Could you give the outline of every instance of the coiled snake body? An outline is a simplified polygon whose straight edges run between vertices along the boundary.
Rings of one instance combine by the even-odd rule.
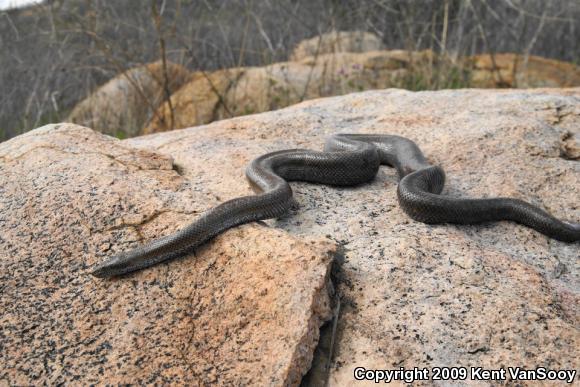
[[[552,238],[568,242],[580,241],[580,224],[561,221],[539,208],[521,200],[508,198],[472,199],[455,198],[440,195],[444,185],[445,173],[440,167],[430,165],[416,144],[409,139],[392,135],[348,134],[338,134],[329,138],[322,152],[300,149],[283,150],[266,154],[252,161],[245,174],[256,191],[256,195],[237,198],[223,203],[209,210],[188,226],[173,234],[153,241],[113,257],[95,268],[92,274],[98,277],[107,277],[120,275],[148,267],[163,261],[180,256],[229,228],[248,222],[278,217],[285,213],[292,205],[292,191],[287,181],[302,181],[341,186],[351,186],[370,181],[375,177],[381,163],[396,168],[400,181],[398,187],[398,200],[403,210],[414,220],[426,223],[451,223],[470,224],[489,221],[510,220],[530,227]]]

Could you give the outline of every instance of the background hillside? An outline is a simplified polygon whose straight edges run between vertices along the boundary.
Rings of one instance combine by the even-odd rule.
[[[63,120],[75,104],[108,80],[126,70],[163,57],[190,70],[212,70],[235,67],[264,65],[288,60],[293,48],[301,41],[332,30],[367,31],[378,35],[386,49],[404,49],[414,51],[429,49],[450,59],[482,53],[510,52],[544,57],[577,63],[580,58],[580,2],[572,0],[459,0],[434,1],[422,0],[367,0],[355,1],[261,0],[219,1],[155,0],[151,1],[55,0],[35,7],[0,12],[0,140],[4,140],[45,123]],[[449,82],[420,82],[415,88],[434,88],[449,87]]]

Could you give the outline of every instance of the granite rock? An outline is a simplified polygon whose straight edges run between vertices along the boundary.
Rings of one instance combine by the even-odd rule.
[[[350,189],[300,183],[292,183],[298,207],[288,216],[267,223],[298,238],[329,237],[340,247],[333,280],[341,305],[331,358],[330,385],[352,385],[354,367],[379,368],[454,366],[495,368],[511,366],[576,369],[580,356],[578,243],[569,244],[549,239],[535,231],[509,221],[474,225],[427,225],[410,220],[399,208],[396,197],[397,176],[393,170],[383,166],[374,182]],[[266,152],[288,148],[321,149],[326,138],[334,132],[393,133],[415,140],[431,163],[441,165],[448,175],[444,194],[460,197],[514,197],[527,200],[564,219],[580,222],[580,164],[576,159],[580,121],[580,88],[521,90],[463,90],[413,93],[401,90],[374,91],[309,101],[278,111],[217,122],[210,125],[130,139],[126,143],[172,156],[186,171],[187,177],[221,196],[232,197],[230,182],[242,178],[230,165],[241,165]],[[313,385],[326,378],[324,353],[314,362],[318,375],[308,375]]]
[[[485,88],[567,87],[580,86],[580,67],[574,64],[533,56],[526,57],[514,54],[480,55],[462,58],[452,61],[429,50],[416,51],[400,50],[381,50],[352,52],[338,51],[303,57],[299,60],[275,63],[260,67],[244,67],[220,70],[208,73],[197,72],[186,85],[171,96],[172,105],[164,101],[141,132],[147,134],[205,124],[222,119],[279,109],[303,101],[322,97],[342,95],[366,90],[392,88],[431,88],[436,84],[435,78],[447,73],[449,87],[464,85]],[[432,73],[436,70],[442,73],[436,76]],[[174,119],[171,126],[171,113]]]
[[[244,68],[235,68],[233,69],[224,69],[209,73],[203,72],[194,72],[189,82],[171,95],[171,106],[166,102],[162,103],[153,117],[141,131],[143,135],[172,129],[170,118],[173,112],[173,128],[182,128],[210,122],[229,117],[228,101],[224,98],[229,89],[235,85],[244,72]]]
[[[131,137],[141,134],[141,130],[156,114],[157,108],[165,99],[165,74],[168,81],[167,88],[170,94],[174,92],[190,80],[190,72],[182,66],[170,62],[166,64],[168,74],[164,73],[162,62],[159,61],[130,69],[118,75],[104,84],[76,105],[68,117],[67,121],[90,127],[101,132],[122,138]],[[170,119],[168,115],[167,120],[170,126]]]
[[[274,63],[259,67],[240,67],[216,70],[211,72],[197,71],[191,73],[179,65],[167,63],[171,105],[165,96],[164,84],[165,78],[160,61],[131,69],[112,79],[76,105],[67,120],[117,137],[124,138],[205,124],[219,120],[278,109],[307,100],[375,89],[395,88],[414,89],[441,87],[436,79],[445,78],[447,87],[465,86],[486,88],[525,87],[571,87],[580,85],[580,67],[574,64],[538,57],[513,54],[478,55],[451,60],[432,51],[383,50],[377,37],[372,34],[356,32],[335,32],[323,35],[321,47],[317,53],[312,46],[319,38],[304,41],[296,50],[304,54],[292,56],[291,61]]]
[[[166,102],[161,105],[152,119],[141,132],[147,134],[171,130],[170,117],[173,112],[174,128],[182,128],[204,124],[226,118],[279,109],[302,101],[327,96],[341,95],[362,90],[379,89],[403,85],[411,72],[422,66],[428,66],[434,59],[433,53],[428,50],[414,52],[401,50],[373,51],[359,53],[347,52],[340,52],[309,57],[297,62],[282,62],[260,67],[244,67],[220,70],[209,73],[196,72],[188,83],[171,96],[171,106]]]
[[[303,40],[297,44],[290,56],[290,61],[299,61],[311,56],[316,56],[320,55],[347,52],[361,52],[381,50],[385,47],[381,40],[376,34],[363,31],[337,31],[335,30],[315,37]]]
[[[471,80],[474,87],[492,88],[497,87],[523,88],[536,87],[571,87],[580,85],[580,67],[575,64],[531,55],[525,56],[512,53],[502,53],[493,55],[487,54],[477,55],[465,58],[466,66],[471,70]]]
[[[333,348],[315,358],[313,370],[304,383],[329,379],[330,385],[352,385],[354,367],[381,368],[453,366],[577,368],[579,354],[579,245],[554,241],[530,229],[508,221],[473,225],[427,225],[410,220],[399,207],[396,198],[397,177],[392,169],[383,166],[373,182],[357,187],[341,188],[292,182],[297,207],[282,218],[235,228],[196,250],[196,254],[114,281],[101,281],[85,276],[89,266],[140,241],[176,230],[200,211],[224,200],[249,193],[242,167],[265,152],[289,148],[321,149],[325,139],[334,132],[392,133],[414,139],[432,164],[441,165],[449,177],[443,194],[464,197],[510,196],[525,199],[564,219],[580,221],[580,165],[576,158],[580,120],[580,89],[494,90],[463,90],[416,93],[393,89],[309,101],[278,111],[226,120],[207,125],[118,141],[70,126],[43,128],[0,145],[2,163],[0,249],[2,257],[2,327],[1,378],[17,384],[82,380],[86,383],[107,378],[119,384],[136,375],[143,381],[295,384],[310,363],[319,324],[331,315],[327,296],[329,252],[336,251],[333,278],[336,305],[340,305]],[[324,355],[331,360],[327,376]]]
[[[75,125],[67,124],[42,127],[0,145],[0,326],[0,385],[120,384],[212,384],[296,385],[310,366],[321,323],[329,317],[329,269],[335,246],[322,238],[306,240],[258,223],[230,230],[187,257],[131,275],[111,280],[99,280],[88,274],[91,267],[111,255],[158,236],[170,233],[190,222],[201,211],[221,201],[216,192],[180,175],[170,156],[127,146],[118,140]],[[239,165],[231,192],[232,197],[249,193]]]

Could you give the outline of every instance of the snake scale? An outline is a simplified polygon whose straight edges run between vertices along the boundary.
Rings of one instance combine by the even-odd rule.
[[[257,194],[229,200],[207,211],[185,228],[173,234],[152,241],[127,252],[114,256],[96,267],[91,273],[98,277],[111,277],[139,270],[182,255],[231,227],[254,221],[278,217],[285,213],[292,205],[292,191],[288,181],[302,181],[340,186],[351,186],[370,181],[375,177],[381,163],[396,168],[400,180],[397,191],[399,204],[407,215],[417,221],[431,224],[442,223],[472,224],[482,222],[506,220],[516,222],[532,228],[549,237],[567,242],[580,242],[580,224],[561,221],[541,209],[522,200],[510,198],[491,198],[479,199],[457,198],[441,195],[446,175],[441,167],[430,165],[417,145],[412,141],[403,137],[391,135],[353,134],[335,134],[327,140],[323,152],[303,149],[283,150],[262,155],[251,162],[246,171],[246,175]]]

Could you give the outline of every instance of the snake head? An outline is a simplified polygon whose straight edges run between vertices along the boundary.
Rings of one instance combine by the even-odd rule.
[[[126,267],[126,260],[123,254],[119,254],[121,255],[114,256],[108,260],[98,265],[89,273],[98,278],[106,278],[123,274],[127,272]]]
[[[579,234],[579,237],[578,237],[580,240],[580,223],[571,222],[567,221],[562,221],[565,225],[569,226],[571,229]]]

